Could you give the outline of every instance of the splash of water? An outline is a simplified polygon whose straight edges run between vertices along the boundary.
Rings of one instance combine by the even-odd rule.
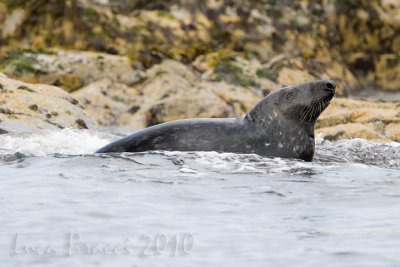
[[[7,150],[24,154],[28,156],[43,156],[57,153],[62,154],[70,155],[89,154],[94,152],[99,148],[114,140],[116,136],[108,134],[86,130],[65,129],[58,131],[46,131],[39,133],[6,134],[0,136],[0,149]]]

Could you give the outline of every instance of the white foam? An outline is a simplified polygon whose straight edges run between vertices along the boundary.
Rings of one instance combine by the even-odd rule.
[[[340,140],[342,141],[332,142],[318,137],[317,141],[315,157],[313,162],[309,163],[287,159],[275,158],[267,158],[252,154],[243,154],[208,152],[179,152],[175,151],[171,152],[164,151],[160,154],[170,157],[172,156],[195,162],[195,166],[210,168],[217,171],[228,172],[244,172],[277,173],[286,172],[295,173],[309,170],[320,171],[320,170],[343,164],[359,163],[383,167],[400,168],[400,151],[398,150],[400,143],[392,142],[388,144],[381,144],[362,139]],[[0,154],[8,154],[16,152],[31,156],[43,156],[53,154],[75,155],[90,154],[105,145],[120,137],[107,133],[84,130],[63,129],[55,131],[45,131],[40,133],[10,134],[0,135]],[[189,164],[181,167],[180,173],[194,173],[200,171]]]
[[[64,130],[50,131],[45,131],[40,133],[24,134],[8,134],[0,135],[0,149],[10,150],[33,156],[43,156],[56,153],[70,155],[88,154],[96,151],[96,150],[114,140],[116,137],[109,134],[100,133],[92,131],[86,130],[62,129]]]
[[[316,152],[314,158],[314,162],[317,161],[328,163],[332,163],[336,162],[341,163],[362,163],[368,166],[372,165],[381,167],[400,168],[400,150],[397,148],[400,147],[400,143],[394,142],[383,144],[359,138],[350,139],[333,142],[326,140],[316,146]]]
[[[185,165],[181,167],[179,171],[183,173],[196,174],[199,172]]]
[[[317,146],[318,145],[322,144],[325,140],[322,135],[323,134],[316,134],[315,138],[315,142]]]
[[[389,145],[396,148],[400,147],[400,143],[398,142],[391,142],[387,145]]]

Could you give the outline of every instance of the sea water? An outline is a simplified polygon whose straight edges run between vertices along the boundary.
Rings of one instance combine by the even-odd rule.
[[[400,143],[380,144],[360,139],[332,142],[317,140],[315,159],[312,163],[278,158],[266,158],[256,155],[209,152],[171,152],[123,153],[111,155],[94,154],[95,150],[120,137],[109,133],[67,129],[33,134],[14,134],[0,135],[0,266],[319,266],[400,266]]]

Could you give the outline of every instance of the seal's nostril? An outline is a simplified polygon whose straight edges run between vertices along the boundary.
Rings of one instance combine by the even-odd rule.
[[[326,83],[326,88],[330,90],[334,90],[336,88],[336,84],[332,81],[330,81]]]

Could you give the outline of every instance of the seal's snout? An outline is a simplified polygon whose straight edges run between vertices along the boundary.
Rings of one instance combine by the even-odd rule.
[[[331,81],[326,82],[325,86],[326,90],[330,91],[334,91],[336,87],[336,83],[334,81],[330,80]]]

